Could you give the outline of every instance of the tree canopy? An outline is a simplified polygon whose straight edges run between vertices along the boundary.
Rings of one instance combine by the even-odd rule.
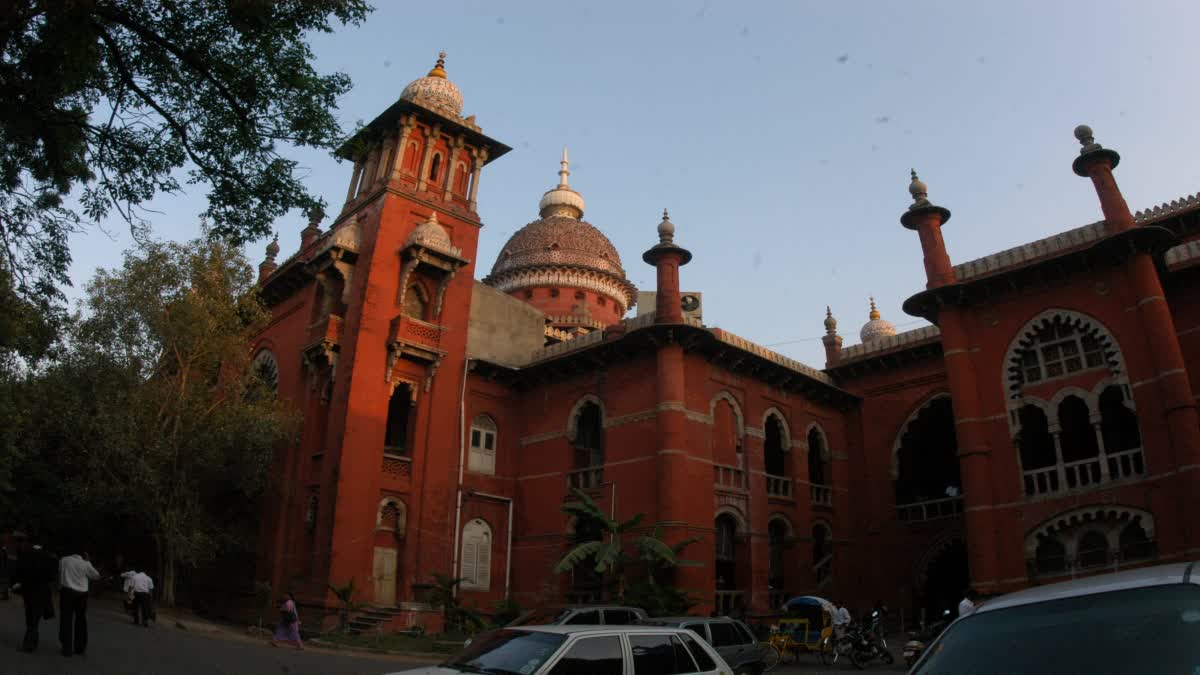
[[[296,162],[280,153],[283,145],[333,149],[344,139],[334,112],[338,97],[351,87],[346,74],[317,74],[306,35],[332,31],[332,21],[357,25],[371,9],[363,0],[10,0],[0,15],[0,261],[22,296],[55,297],[71,262],[67,236],[89,222],[100,221],[115,212],[140,234],[148,226],[141,208],[157,194],[181,192],[185,184],[207,185],[208,209],[203,213],[212,234],[236,245],[267,234],[274,219],[295,208],[316,209],[321,201],[303,187]]]

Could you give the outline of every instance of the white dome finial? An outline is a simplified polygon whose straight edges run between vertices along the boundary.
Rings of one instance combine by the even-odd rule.
[[[568,178],[570,174],[568,158],[568,151],[566,146],[563,147],[562,158],[560,164],[560,169],[558,173],[560,177],[558,188],[564,188],[569,187],[569,183]]]
[[[578,220],[582,218],[584,207],[584,201],[581,195],[569,186],[569,172],[568,149],[564,146],[560,163],[559,182],[556,187],[546,192],[539,203],[539,212],[541,217],[564,216]]]

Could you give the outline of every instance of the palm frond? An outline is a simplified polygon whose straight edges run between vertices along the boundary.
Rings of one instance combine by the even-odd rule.
[[[692,544],[701,542],[704,538],[700,536],[691,536],[673,545],[672,548],[677,555],[682,552],[683,549]]]
[[[654,536],[640,536],[635,541],[635,545],[639,551],[641,559],[668,566],[673,566],[677,561],[676,551],[662,540]]]
[[[615,531],[619,533],[624,532],[637,527],[645,517],[645,514],[640,512],[628,520],[616,526]]]
[[[602,573],[612,570],[614,571],[620,567],[623,554],[619,540],[604,543],[597,555],[596,571]]]
[[[600,541],[590,541],[579,544],[566,553],[553,569],[554,573],[561,573],[569,571],[585,561],[588,557],[598,553],[601,548],[608,545]]]

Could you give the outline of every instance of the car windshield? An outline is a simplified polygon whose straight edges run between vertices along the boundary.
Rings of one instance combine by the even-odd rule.
[[[528,625],[545,625],[558,623],[563,618],[571,611],[570,608],[545,608],[533,611],[523,616],[519,617],[508,625],[510,627]]]
[[[1148,587],[1068,598],[997,610],[979,612],[953,625],[913,672],[922,675],[943,675],[967,673],[974,675],[1020,675],[1040,673],[1086,673],[1090,675],[1137,673],[1200,673],[1200,586],[1182,584]]]
[[[521,630],[500,629],[477,636],[459,656],[444,664],[445,667],[465,672],[484,673],[502,675],[527,675],[535,671],[553,655],[566,639],[565,635]]]

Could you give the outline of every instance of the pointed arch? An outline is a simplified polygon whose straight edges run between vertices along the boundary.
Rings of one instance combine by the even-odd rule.
[[[381,530],[393,531],[397,538],[403,538],[406,532],[407,508],[404,500],[391,496],[385,496],[380,502],[377,510],[376,529]]]
[[[892,480],[897,480],[899,476],[899,453],[904,438],[912,425],[926,408],[936,401],[945,398],[950,400],[950,393],[946,391],[939,391],[927,396],[915,405],[908,416],[901,425],[894,439],[891,458],[891,474]]]
[[[727,402],[731,407],[735,417],[737,434],[740,440],[745,436],[745,430],[744,419],[740,403],[729,391],[723,389],[713,396],[710,402],[710,417],[714,415],[717,404],[721,401]]]
[[[1118,344],[1107,327],[1095,318],[1079,312],[1060,308],[1043,311],[1024,325],[1010,343],[1003,362],[1005,390],[1010,399],[1020,399],[1028,377],[1036,375],[1038,382],[1058,376],[1048,373],[1045,355],[1037,351],[1037,344],[1055,339],[1049,331],[1060,331],[1064,339],[1070,339],[1070,334],[1095,345],[1094,352],[1084,345],[1077,355],[1085,369],[1106,366],[1115,378],[1127,378],[1124,360]]]
[[[770,406],[764,412],[762,418],[761,427],[765,432],[768,419],[773,416],[778,420],[781,427],[782,435],[781,441],[784,449],[786,450],[790,449],[792,437],[786,415],[775,406]]]
[[[493,536],[491,527],[484,519],[476,517],[463,526],[459,576],[463,579],[459,587],[465,590],[486,591],[490,589],[491,564]]]

